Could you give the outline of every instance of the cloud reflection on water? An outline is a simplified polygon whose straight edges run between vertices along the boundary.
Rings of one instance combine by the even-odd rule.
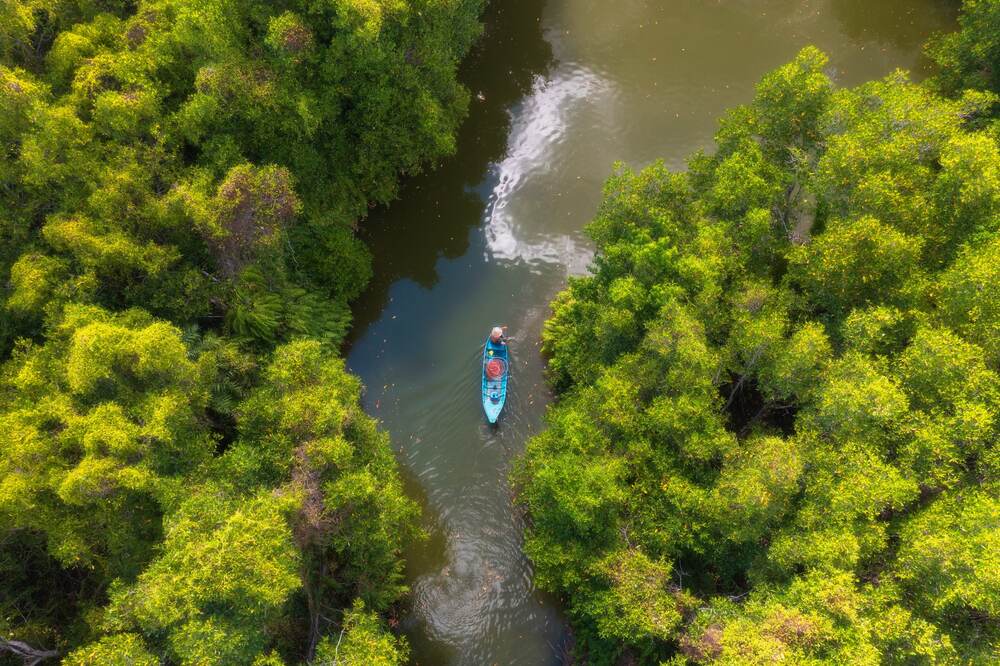
[[[495,183],[484,212],[487,259],[515,262],[521,261],[533,266],[540,263],[563,265],[572,273],[583,273],[592,256],[592,248],[581,233],[553,233],[543,217],[559,214],[557,184],[561,179],[560,171],[571,166],[573,152],[562,145],[573,139],[570,129],[581,124],[573,119],[578,114],[607,115],[613,106],[608,103],[616,97],[614,83],[592,70],[573,63],[566,63],[546,78],[537,78],[532,93],[511,112],[511,128],[506,156],[491,168],[491,181]],[[529,188],[548,188],[552,197],[550,207],[525,209],[524,203],[533,200],[522,193]]]

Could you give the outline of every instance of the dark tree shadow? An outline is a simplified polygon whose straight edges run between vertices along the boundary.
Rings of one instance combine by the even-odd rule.
[[[460,79],[472,94],[469,113],[459,132],[456,154],[442,161],[438,167],[403,183],[398,200],[389,206],[375,209],[363,224],[360,235],[372,251],[374,276],[366,291],[353,305],[355,323],[346,343],[347,347],[362,336],[369,325],[377,319],[387,302],[390,286],[399,279],[408,278],[430,288],[437,282],[436,263],[440,257],[457,258],[468,250],[469,231],[481,222],[485,202],[474,189],[485,179],[490,164],[501,159],[506,148],[511,119],[509,109],[531,91],[534,80],[547,71],[553,60],[550,44],[544,39],[541,17],[544,3],[533,0],[504,0],[489,3],[485,18],[485,33],[461,68]]]

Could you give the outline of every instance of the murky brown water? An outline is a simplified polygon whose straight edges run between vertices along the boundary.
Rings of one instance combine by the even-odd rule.
[[[347,359],[366,384],[365,406],[391,434],[413,494],[423,503],[432,540],[407,554],[414,609],[405,624],[418,664],[558,664],[567,638],[556,604],[533,590],[530,565],[521,552],[522,522],[512,507],[507,475],[511,461],[538,429],[548,400],[536,343],[548,304],[570,273],[584,271],[591,251],[580,230],[596,211],[602,185],[616,159],[638,167],[660,157],[677,169],[695,149],[710,147],[718,116],[728,107],[751,100],[754,83],[767,71],[791,59],[802,46],[814,43],[830,55],[830,72],[841,85],[853,85],[902,67],[919,77],[927,70],[920,46],[932,32],[953,27],[955,3],[944,0],[805,0],[679,0],[673,1],[493,0],[485,36],[462,76],[476,97],[460,138],[458,154],[431,173],[408,182],[399,201],[367,221],[365,234],[376,256],[374,285],[356,306],[357,323]],[[479,347],[493,323],[507,323],[514,337],[511,394],[499,429],[486,427],[479,402]]]

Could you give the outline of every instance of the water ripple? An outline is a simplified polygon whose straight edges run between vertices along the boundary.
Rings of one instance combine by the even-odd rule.
[[[545,175],[567,168],[573,157],[573,151],[565,149],[575,138],[570,131],[578,114],[588,112],[604,115],[614,112],[615,84],[592,69],[573,63],[564,63],[547,78],[537,78],[533,91],[512,114],[512,124],[505,158],[492,167],[493,188],[484,215],[488,257],[497,260],[555,264],[569,267],[572,272],[579,272],[590,259],[591,249],[580,234],[545,234],[537,232],[546,225],[532,225],[536,231],[531,234],[511,205],[529,183],[537,187],[553,180]]]

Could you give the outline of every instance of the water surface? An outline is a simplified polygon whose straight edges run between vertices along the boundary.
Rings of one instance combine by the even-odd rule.
[[[492,0],[485,37],[464,68],[463,79],[475,96],[455,154],[432,173],[408,181],[394,206],[373,213],[363,232],[374,253],[376,278],[359,303],[347,363],[367,384],[364,406],[390,432],[412,494],[423,504],[430,539],[407,553],[414,607],[404,623],[417,664],[558,664],[570,642],[556,603],[533,590],[530,565],[521,552],[523,522],[513,504],[506,474],[528,437],[539,431],[548,401],[537,342],[550,300],[564,285],[568,275],[584,271],[592,252],[581,230],[599,204],[601,187],[616,159],[638,167],[660,157],[679,170],[690,152],[710,146],[717,118],[727,108],[751,100],[754,84],[765,72],[790,60],[802,46],[814,43],[830,55],[829,72],[840,85],[853,85],[904,67],[919,78],[928,71],[920,46],[932,32],[953,28],[954,4],[945,0],[864,1],[860,0],[676,0],[670,1]],[[510,398],[499,428],[486,426],[479,402],[479,349],[491,325],[507,323],[513,336]]]

